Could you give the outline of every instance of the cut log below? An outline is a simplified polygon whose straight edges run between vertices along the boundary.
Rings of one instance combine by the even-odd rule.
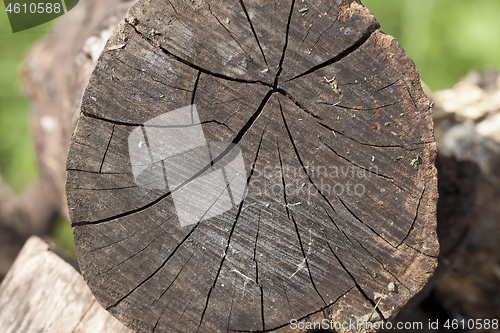
[[[108,313],[98,304],[79,273],[52,249],[50,245],[39,238],[34,236],[27,241],[5,279],[0,286],[0,332],[5,333],[38,333],[43,332],[54,333],[134,333]]]
[[[83,97],[80,117],[67,160],[67,196],[81,271],[100,304],[128,326],[140,332],[288,331],[290,320],[366,320],[380,298],[373,320],[390,319],[423,287],[434,271],[439,251],[436,233],[437,178],[434,163],[436,150],[429,102],[421,90],[419,76],[410,58],[393,38],[380,32],[372,15],[358,0],[311,3],[242,1],[226,2],[138,1],[112,34],[101,55]]]

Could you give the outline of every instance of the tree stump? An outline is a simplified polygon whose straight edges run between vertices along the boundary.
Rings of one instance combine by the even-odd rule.
[[[358,0],[308,2],[216,1],[139,0],[129,10],[126,17],[115,29],[99,59],[83,97],[80,117],[71,143],[67,163],[67,198],[81,271],[99,303],[129,327],[141,332],[285,331],[324,319],[334,322],[367,320],[376,306],[372,320],[390,320],[426,283],[435,269],[439,247],[436,234],[437,179],[434,164],[436,152],[430,104],[422,90],[414,64],[395,39],[380,32],[378,22]]]

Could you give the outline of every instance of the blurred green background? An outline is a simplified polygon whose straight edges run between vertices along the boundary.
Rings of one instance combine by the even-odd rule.
[[[382,31],[395,37],[415,62],[423,81],[434,91],[448,88],[472,70],[482,70],[488,68],[500,69],[500,0],[361,0],[369,8],[380,23]]]
[[[381,24],[381,30],[395,37],[415,61],[423,81],[434,91],[444,89],[451,86],[470,71],[491,68],[500,69],[500,0],[364,0],[363,3],[370,9]],[[21,192],[25,187],[37,177],[35,156],[28,127],[28,119],[29,105],[22,92],[21,85],[21,65],[25,54],[31,44],[45,35],[53,22],[14,34],[11,31],[5,9],[2,4],[0,16],[0,174],[5,182],[17,193]],[[59,246],[73,252],[71,232],[68,224],[59,219],[54,228],[53,235]]]

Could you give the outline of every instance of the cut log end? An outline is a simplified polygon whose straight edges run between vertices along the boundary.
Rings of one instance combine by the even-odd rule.
[[[124,323],[139,332],[289,331],[291,321],[323,317],[333,321],[368,319],[380,298],[371,320],[390,320],[426,283],[435,269],[439,247],[436,234],[437,179],[434,164],[436,149],[430,105],[421,88],[419,76],[412,61],[395,39],[380,32],[375,18],[356,0],[312,3],[243,1],[223,2],[139,1],[130,10],[108,41],[92,75],[82,101],[82,112],[71,144],[67,165],[67,194],[80,268],[98,302]]]

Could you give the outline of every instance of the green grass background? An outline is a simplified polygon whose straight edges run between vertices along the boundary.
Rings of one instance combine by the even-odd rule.
[[[397,39],[414,60],[424,82],[434,91],[449,87],[470,71],[491,68],[500,69],[500,0],[364,0],[363,3],[370,9],[381,24],[381,30]],[[17,193],[21,192],[28,184],[37,178],[36,162],[28,126],[29,105],[22,92],[21,85],[20,67],[26,52],[31,44],[45,35],[53,22],[14,34],[11,31],[3,3],[0,7],[0,174],[5,182]],[[74,253],[69,225],[60,219],[55,225],[53,235],[60,246]]]

